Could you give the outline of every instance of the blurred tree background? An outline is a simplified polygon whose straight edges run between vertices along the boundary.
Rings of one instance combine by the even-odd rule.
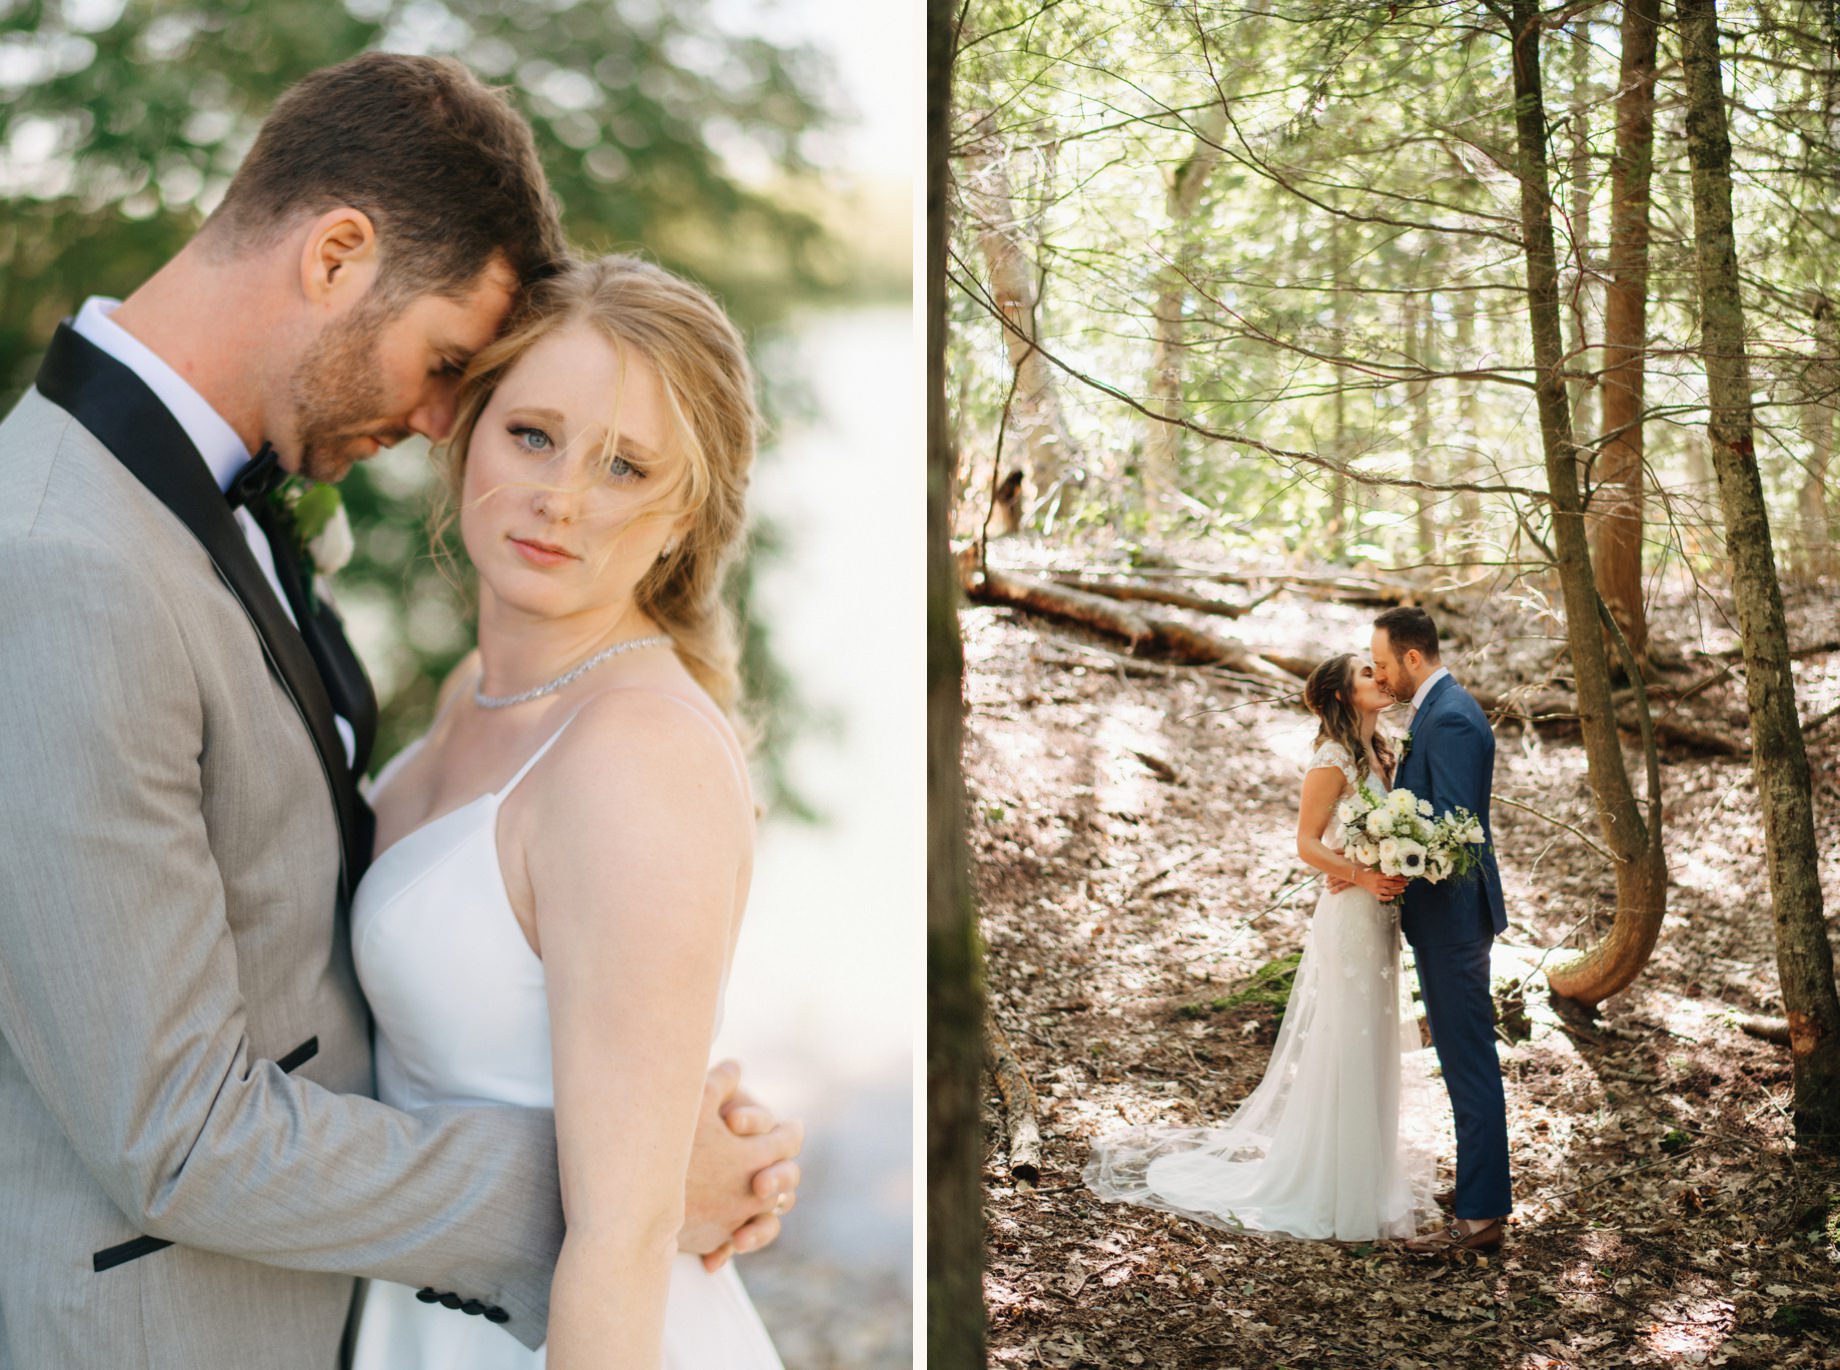
[[[710,0],[360,0],[314,5],[198,0],[0,0],[0,404],[24,391],[55,325],[91,294],[124,297],[183,244],[218,199],[276,94],[305,73],[370,48],[457,56],[492,84],[504,86],[533,126],[571,238],[586,251],[636,250],[713,288],[763,353],[799,304],[906,292],[907,254],[864,251],[834,230],[853,210],[813,155],[836,120],[828,60],[815,49],[731,31]],[[445,581],[426,548],[426,448],[413,442],[362,467],[344,484],[359,547],[336,590],[384,705],[378,765],[425,726],[438,683],[470,642],[466,596]],[[764,723],[763,768],[769,804],[780,813],[805,811],[778,764],[803,715],[760,625],[750,622],[745,671]],[[799,391],[765,367],[769,416],[798,408]],[[772,555],[773,529],[758,528],[754,556]],[[752,569],[737,590],[745,602]]]

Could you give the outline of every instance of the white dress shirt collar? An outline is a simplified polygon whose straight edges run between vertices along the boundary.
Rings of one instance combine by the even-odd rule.
[[[110,318],[120,301],[103,297],[91,297],[84,303],[72,326],[77,333],[132,370],[150,389],[179,424],[207,464],[220,489],[226,490],[252,456],[231,425],[169,364]]]
[[[1414,716],[1421,707],[1432,688],[1439,680],[1448,677],[1449,671],[1441,666],[1419,685],[1410,702],[1411,711]]]

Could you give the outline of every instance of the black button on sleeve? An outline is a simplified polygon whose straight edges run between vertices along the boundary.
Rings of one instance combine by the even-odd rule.
[[[446,1308],[457,1310],[462,1306],[462,1300],[457,1294],[450,1291],[443,1293],[438,1300]]]
[[[467,1299],[461,1305],[459,1310],[468,1315],[477,1316],[484,1312],[486,1305],[475,1299]]]
[[[484,1315],[488,1321],[497,1324],[507,1323],[510,1319],[509,1313],[499,1307],[493,1306],[486,1309]]]
[[[437,1302],[439,1298],[438,1293],[430,1287],[425,1287],[416,1291],[415,1296],[418,1300],[426,1304],[431,1304]]]

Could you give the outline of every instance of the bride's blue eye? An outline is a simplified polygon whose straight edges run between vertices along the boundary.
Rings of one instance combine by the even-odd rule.
[[[605,474],[609,480],[623,480],[629,477],[635,477],[642,478],[644,473],[624,457],[614,455],[608,463]]]
[[[553,445],[548,435],[540,429],[515,425],[508,430],[520,446],[530,452],[547,452]]]

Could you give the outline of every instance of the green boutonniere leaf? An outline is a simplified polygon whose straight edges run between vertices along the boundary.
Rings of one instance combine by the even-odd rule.
[[[298,537],[303,547],[323,532],[337,513],[341,503],[340,493],[336,487],[328,484],[318,484],[304,490],[292,504],[292,512]]]

